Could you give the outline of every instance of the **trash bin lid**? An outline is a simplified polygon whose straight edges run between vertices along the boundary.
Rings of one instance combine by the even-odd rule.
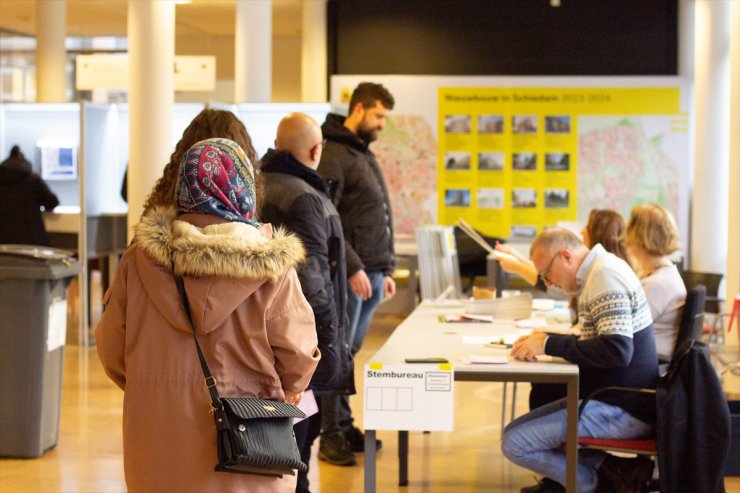
[[[72,252],[66,250],[36,245],[0,244],[0,279],[58,279],[73,276],[81,272],[81,266]]]
[[[15,255],[47,260],[60,260],[69,258],[74,256],[73,252],[66,250],[50,247],[35,245],[11,244],[0,244],[0,255]]]

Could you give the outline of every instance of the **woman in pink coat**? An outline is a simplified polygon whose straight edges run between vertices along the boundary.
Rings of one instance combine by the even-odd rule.
[[[287,475],[282,478],[215,472],[217,460],[215,425],[210,411],[210,400],[195,348],[192,331],[178,295],[173,274],[183,275],[197,336],[222,396],[250,396],[296,402],[307,386],[320,357],[312,311],[302,293],[294,267],[305,255],[298,238],[255,221],[255,187],[253,166],[238,145],[227,139],[209,139],[195,144],[183,157],[177,189],[178,209],[156,207],[146,213],[135,229],[135,240],[123,256],[118,274],[104,298],[105,311],[96,332],[98,353],[108,376],[124,391],[123,427],[125,479],[130,492],[287,492],[295,490],[295,477]]]

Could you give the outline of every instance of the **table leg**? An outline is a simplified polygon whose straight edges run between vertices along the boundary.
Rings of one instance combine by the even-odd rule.
[[[566,467],[566,492],[576,493],[577,477],[576,473],[577,469],[578,454],[577,441],[578,411],[578,377],[577,375],[570,378],[567,383],[567,430],[566,453],[567,458]]]
[[[417,286],[418,264],[418,260],[416,255],[414,255],[409,258],[408,265],[409,274],[407,286],[409,291],[408,295],[409,297],[408,301],[408,305],[409,313],[413,312],[416,307],[416,294]]]
[[[408,469],[409,439],[409,432],[406,430],[398,430],[398,443],[399,465],[399,486],[408,486]]]
[[[486,261],[487,279],[487,284],[488,286],[496,288],[496,298],[501,296],[499,288],[500,286],[500,276],[501,278],[499,262],[492,257],[493,256],[488,256]]]
[[[502,410],[500,436],[503,437],[503,433],[506,423],[506,418],[507,396],[507,388],[508,382],[504,381],[503,383],[502,406]]]
[[[365,430],[364,452],[365,456],[364,465],[364,489],[365,493],[376,493],[376,430]]]

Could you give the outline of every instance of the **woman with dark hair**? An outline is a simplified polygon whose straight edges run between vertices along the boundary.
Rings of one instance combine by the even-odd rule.
[[[236,115],[230,111],[205,108],[195,117],[185,130],[162,174],[144,204],[144,212],[156,206],[170,206],[175,204],[176,199],[175,194],[181,159],[188,149],[198,142],[210,138],[225,138],[236,142],[252,163],[258,163],[258,158],[246,128]],[[256,182],[256,191],[258,204],[261,196],[260,181],[257,173]]]
[[[296,477],[287,475],[280,478],[247,474],[229,474],[213,470],[217,460],[216,435],[209,394],[193,339],[195,333],[221,396],[247,396],[298,403],[320,359],[313,312],[302,292],[295,268],[306,254],[299,239],[284,230],[257,222],[254,189],[255,169],[235,142],[225,139],[210,139],[196,143],[182,157],[172,203],[147,210],[135,228],[135,240],[123,255],[117,276],[105,295],[103,315],[96,332],[98,354],[108,377],[124,391],[123,414],[124,469],[128,492],[191,492],[294,493]],[[182,277],[190,304],[192,326],[179,298],[175,276]]]
[[[626,261],[628,261],[626,249],[622,236],[626,227],[625,221],[621,215],[614,210],[606,209],[594,209],[590,211],[588,223],[585,228],[581,231],[584,244],[590,248],[597,244],[601,244],[606,251],[614,254]]]

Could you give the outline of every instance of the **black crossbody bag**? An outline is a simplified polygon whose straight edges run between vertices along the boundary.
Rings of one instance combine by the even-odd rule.
[[[200,363],[211,399],[211,407],[216,425],[218,462],[215,467],[215,471],[281,477],[285,474],[295,475],[295,470],[307,471],[307,467],[301,460],[293,431],[293,418],[306,418],[305,414],[297,407],[288,403],[271,400],[248,397],[220,397],[216,387],[216,381],[210,371],[197,339],[183,280],[180,276],[175,276],[176,283],[184,309],[190,322]]]

